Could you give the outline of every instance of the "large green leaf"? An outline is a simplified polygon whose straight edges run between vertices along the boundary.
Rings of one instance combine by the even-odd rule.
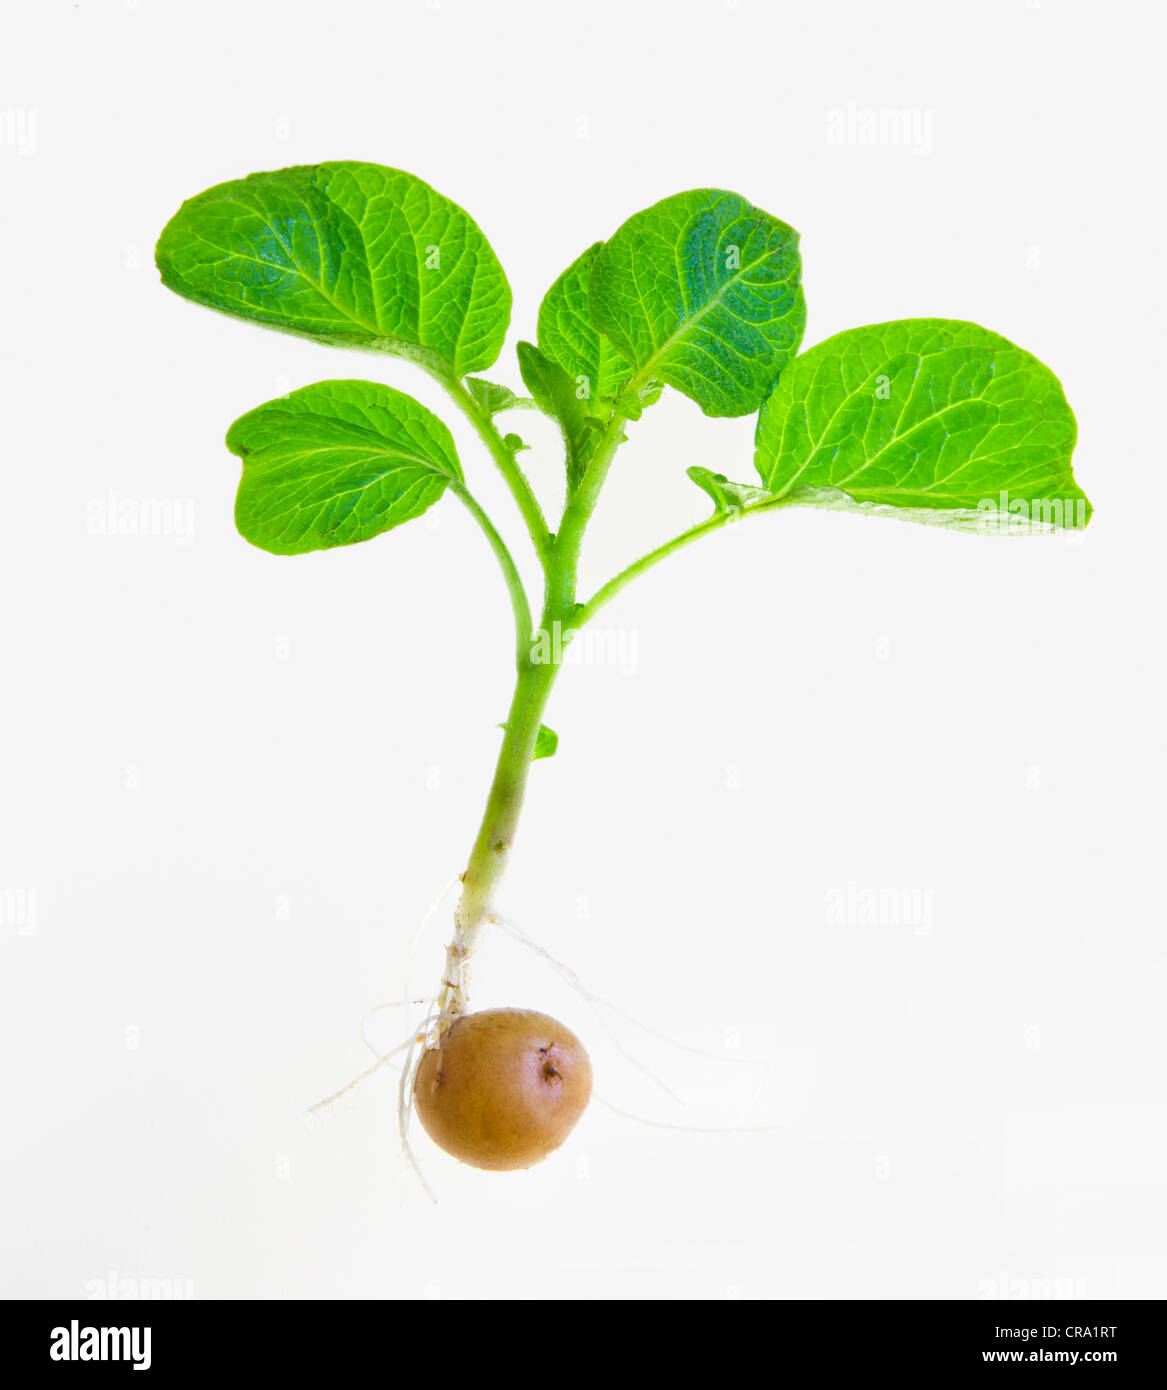
[[[588,290],[591,268],[604,243],[598,241],[574,261],[552,286],[543,299],[538,316],[538,347],[545,357],[562,368],[570,379],[576,396],[597,411],[621,393],[632,374],[632,366],[593,325],[588,308]]]
[[[657,378],[689,395],[710,416],[739,416],[756,410],[801,340],[805,322],[797,232],[732,192],[707,189],[677,194],[631,217],[595,255],[588,283],[590,321],[633,366],[632,389]]]
[[[499,355],[509,320],[511,293],[501,266],[479,228],[463,210],[413,175],[372,163],[338,162],[258,174],[211,188],[186,202],[165,227],[155,257],[165,285],[191,300],[276,328],[338,344],[391,351],[418,361],[434,372],[458,376],[488,367]]]
[[[1070,471],[1077,426],[1056,376],[1037,359],[998,335],[968,322],[915,318],[841,332],[799,356],[784,372],[761,411],[756,432],[755,464],[769,492],[793,500],[838,500],[919,511],[981,514],[994,510],[1049,525],[1084,525],[1090,506]]]
[[[227,434],[227,447],[244,461],[236,505],[236,524],[241,534],[254,545],[277,555],[299,554],[366,540],[425,512],[461,474],[451,435],[440,420],[411,397],[383,385],[357,380],[319,382],[262,405],[236,420]]]

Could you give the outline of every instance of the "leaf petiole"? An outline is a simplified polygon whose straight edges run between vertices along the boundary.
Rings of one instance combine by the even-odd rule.
[[[732,507],[718,511],[642,556],[604,584],[592,597],[577,610],[575,621],[580,627],[588,621],[626,586],[668,556],[699,538],[754,513],[772,510],[781,505],[786,499],[775,498],[746,507]]]
[[[533,632],[532,616],[526,591],[516,565],[505,542],[481,506],[463,484],[456,484],[450,488],[462,501],[485,535],[499,562],[510,596],[514,618],[516,641],[516,664],[521,668],[529,658]]]
[[[494,460],[505,480],[522,515],[540,558],[544,560],[551,545],[551,536],[539,503],[525,475],[489,415],[462,382],[454,378],[434,373],[435,378],[473,426]]]

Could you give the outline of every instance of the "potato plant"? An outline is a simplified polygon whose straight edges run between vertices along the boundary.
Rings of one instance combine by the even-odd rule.
[[[474,492],[446,424],[411,396],[378,381],[331,378],[259,405],[231,425],[225,442],[243,463],[234,516],[244,539],[283,557],[369,540],[419,516],[450,492],[473,516],[501,571],[513,615],[515,687],[481,824],[466,864],[436,1010],[417,1075],[416,1100],[426,1130],[453,1155],[484,1167],[525,1167],[560,1143],[587,1101],[592,1071],[579,1041],[551,1019],[519,1010],[469,1015],[466,966],[491,909],[516,831],[531,764],[556,752],[557,737],[543,720],[567,642],[630,582],[674,552],[731,523],[796,507],[838,508],[981,532],[1085,526],[1091,510],[1070,469],[1076,424],[1055,374],[1011,341],[969,322],[920,317],[850,329],[800,352],[806,317],[798,233],[736,193],[715,189],[684,191],[638,212],[571,262],[541,300],[535,342],[517,343],[517,372],[527,392],[483,377],[502,351],[511,313],[511,286],[489,243],[469,214],[412,174],[369,163],[334,162],[257,174],[213,187],[184,203],[162,232],[155,257],[165,286],[196,303],[328,345],[405,358],[437,383],[472,426],[508,486],[543,572],[537,615],[507,544]],[[757,414],[752,477],[741,482],[696,466],[687,473],[711,505],[703,519],[643,555],[588,595],[577,591],[577,567],[589,521],[631,423],[639,424],[667,387],[680,392],[714,418]],[[550,519],[520,460],[525,442],[496,422],[513,411],[535,409],[554,419],[562,433],[565,498],[561,515]],[[570,1076],[531,1071],[542,1045],[560,1047]]]

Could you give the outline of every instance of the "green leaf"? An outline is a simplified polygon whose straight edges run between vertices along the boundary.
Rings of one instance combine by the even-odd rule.
[[[560,367],[570,377],[575,395],[596,413],[602,411],[604,403],[618,397],[632,374],[632,366],[593,325],[589,312],[588,289],[591,268],[604,243],[597,242],[581,255],[558,279],[544,297],[538,315],[538,347],[545,357]]]
[[[509,387],[487,381],[481,378],[467,377],[464,383],[474,401],[490,416],[516,406],[517,397]]]
[[[551,360],[530,342],[519,342],[516,349],[523,381],[541,410],[559,423],[564,438],[569,491],[577,486],[600,437],[599,420],[589,413],[589,401],[580,397],[575,383],[562,366]]]
[[[532,761],[553,756],[557,751],[559,739],[557,734],[547,726],[541,724],[537,736]],[[510,726],[506,722],[500,723],[497,727],[505,731]]]
[[[545,725],[541,725],[537,736],[533,760],[538,760],[553,756],[557,751],[559,739],[557,733]]]
[[[749,507],[772,499],[772,494],[765,489],[729,481],[725,476],[700,467],[689,467],[686,475],[712,498],[716,512],[741,511]]]
[[[503,438],[503,444],[512,455],[522,451],[529,450],[530,446],[516,433],[507,433]]]
[[[677,194],[631,217],[598,252],[589,271],[589,309],[592,323],[634,367],[633,390],[656,378],[690,396],[708,416],[739,416],[756,410],[801,340],[805,322],[797,232],[732,192],[706,189]]]
[[[244,461],[236,505],[236,526],[249,542],[275,555],[299,554],[366,540],[425,512],[451,483],[460,484],[462,476],[451,436],[445,425],[413,398],[383,385],[357,380],[319,382],[264,404],[236,420],[227,433],[226,446]]]
[[[342,346],[376,349],[405,356],[442,375],[459,376],[488,367],[499,355],[509,320],[511,293],[502,269],[481,231],[464,211],[415,176],[373,163],[337,162],[257,174],[211,188],[184,203],[162,232],[155,254],[164,285],[191,300],[259,323]]]
[[[1070,471],[1077,426],[1056,376],[1037,359],[998,335],[968,322],[915,318],[841,332],[798,357],[784,373],[761,411],[756,432],[755,464],[767,489],[791,501],[833,503],[841,495],[855,503],[925,512],[1026,515],[1042,526],[1084,525],[1092,510]]]

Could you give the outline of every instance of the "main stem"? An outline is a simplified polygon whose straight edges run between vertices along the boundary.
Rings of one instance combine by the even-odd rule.
[[[539,644],[517,654],[517,678],[501,747],[483,818],[462,881],[462,893],[455,914],[455,935],[447,950],[445,969],[438,1004],[439,1030],[451,1019],[467,1011],[467,965],[483,925],[490,919],[494,890],[505,871],[524,798],[543,714],[559,668],[562,641],[568,640],[580,607],[575,600],[576,573],[582,537],[611,461],[623,437],[623,418],[616,414],[598,447],[586,475],[566,507],[558,536],[532,531],[545,568],[545,599],[541,622],[542,633],[560,635],[560,641]],[[484,422],[484,437],[495,433],[489,420]]]
[[[494,889],[505,871],[523,801],[544,710],[559,667],[552,661],[536,662],[528,655],[526,663],[520,666],[501,747],[483,818],[462,879],[462,893],[456,910],[454,939],[448,947],[438,1011],[443,1021],[466,1011],[466,967],[482,926],[489,920]]]
[[[625,416],[614,411],[583,475],[568,496],[557,535],[550,533],[533,490],[490,417],[461,382],[442,376],[437,377],[474,426],[497,463],[526,522],[544,571],[545,595],[540,631],[553,639],[535,644],[525,589],[513,561],[496,529],[465,488],[457,489],[494,548],[510,592],[515,619],[517,679],[486,807],[462,882],[462,892],[455,914],[455,935],[447,949],[436,1031],[430,1045],[452,1020],[467,1011],[467,966],[482,927],[491,919],[493,892],[505,871],[523,803],[544,710],[557,675],[563,647],[571,635],[629,583],[674,552],[743,515],[781,505],[781,497],[745,508],[723,509],[641,557],[603,585],[585,604],[576,600],[577,569],[583,537],[617,449],[624,439]]]

